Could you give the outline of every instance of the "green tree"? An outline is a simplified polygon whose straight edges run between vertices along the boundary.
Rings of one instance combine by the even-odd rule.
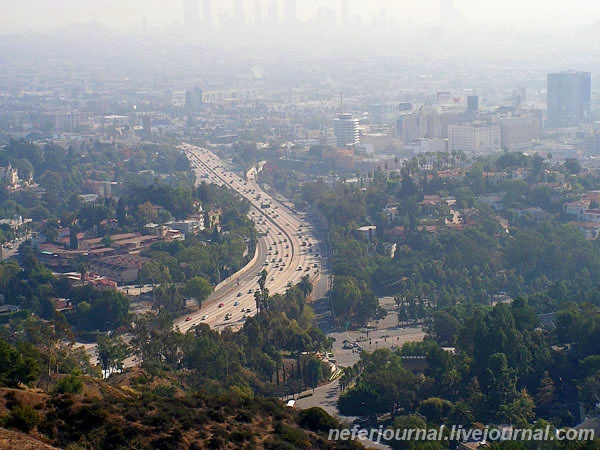
[[[311,294],[313,289],[313,285],[311,281],[309,275],[306,275],[302,276],[299,283],[298,282],[298,287],[302,293],[305,299]]]
[[[453,409],[453,404],[447,400],[441,399],[443,398],[432,397],[421,402],[418,409],[419,413],[426,417],[429,423],[441,424],[446,422],[447,418]]]
[[[336,419],[331,416],[321,408],[317,407],[312,407],[300,412],[299,417],[299,424],[304,428],[316,432],[328,433],[330,429],[336,429],[339,425]]]
[[[487,362],[482,380],[483,391],[486,395],[486,399],[490,412],[499,410],[501,406],[513,403],[517,397],[516,380],[515,371],[508,366],[507,358],[504,353],[495,353],[489,357]]]
[[[128,347],[121,338],[121,337],[113,335],[101,335],[98,337],[97,344],[96,353],[102,366],[104,376],[106,377],[115,371],[122,370],[124,360],[128,355]]]
[[[442,346],[448,346],[452,347],[456,344],[456,340],[459,333],[460,325],[457,319],[452,316],[451,314],[446,311],[437,311],[433,313],[429,322],[428,331],[431,336]]]
[[[14,347],[3,340],[0,340],[0,382],[11,387],[16,387],[20,384],[26,384],[36,379],[40,370],[36,356],[36,352],[31,345],[23,345],[19,348]]]
[[[452,425],[461,426],[466,429],[472,424],[474,420],[474,416],[472,408],[466,403],[461,401],[457,401],[452,407],[449,417],[449,421]]]
[[[72,394],[78,394],[82,392],[83,388],[83,382],[81,378],[81,374],[77,369],[66,377],[65,377],[60,380],[55,389],[55,392],[59,394],[69,393]]]
[[[213,288],[209,281],[205,277],[196,276],[186,282],[184,290],[184,294],[195,299],[197,303],[199,308],[201,308],[204,301],[209,297],[213,290]]]
[[[533,400],[525,389],[520,391],[514,400],[510,403],[501,406],[498,415],[502,419],[506,420],[511,424],[516,426],[522,429],[527,427],[529,425],[529,421],[535,417],[534,408],[535,410],[535,404]]]
[[[8,427],[17,429],[27,433],[33,429],[39,423],[39,416],[30,405],[16,405],[11,411],[7,418],[6,423]]]

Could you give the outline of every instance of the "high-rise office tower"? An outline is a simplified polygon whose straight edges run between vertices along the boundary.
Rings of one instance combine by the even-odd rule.
[[[334,133],[336,137],[337,146],[340,148],[352,146],[356,145],[360,143],[359,132],[359,119],[354,118],[353,114],[347,113],[343,113],[338,115],[334,121]]]
[[[569,72],[552,73],[548,74],[547,81],[547,104],[548,108],[547,117],[548,126],[552,128],[577,126],[589,119],[591,99],[591,72],[583,72],[567,71]]]
[[[472,95],[467,97],[467,112],[471,114],[474,114],[478,112],[479,108],[479,97],[476,95]]]
[[[456,8],[454,4],[454,0],[440,0],[440,22],[442,25],[454,22],[459,16],[459,12]]]
[[[212,27],[213,23],[212,6],[212,0],[203,0],[203,24],[207,27]]]
[[[263,20],[263,6],[261,2],[257,0],[254,4],[254,22],[255,26],[258,26],[262,24]]]
[[[199,21],[199,17],[198,0],[184,0],[183,7],[183,22],[186,29],[191,30],[195,29],[198,25]]]
[[[279,8],[277,0],[272,0],[270,4],[269,5],[267,12],[267,22],[268,22],[270,26],[274,26],[278,24],[279,22]]]
[[[291,25],[296,24],[298,19],[297,14],[297,4],[296,0],[285,0],[284,5],[284,19],[287,25]]]
[[[234,9],[234,20],[237,25],[244,25],[245,23],[245,13],[242,0],[235,0]]]
[[[150,116],[148,115],[144,115],[142,121],[143,119],[143,133],[144,139],[151,139],[152,135],[152,121]]]
[[[202,110],[203,96],[203,90],[197,87],[193,90],[185,92],[185,107],[186,111],[193,114],[198,113]]]
[[[344,27],[348,26],[349,18],[349,11],[348,0],[341,0],[341,23],[342,27]]]

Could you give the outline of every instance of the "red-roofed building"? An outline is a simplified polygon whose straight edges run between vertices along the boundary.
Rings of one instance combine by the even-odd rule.
[[[117,291],[117,282],[116,282],[105,277],[101,277],[95,279],[89,280],[88,283],[93,286],[97,290],[104,290]]]
[[[71,301],[66,299],[58,298],[53,299],[53,300],[56,312],[62,312],[72,310],[73,308]]]

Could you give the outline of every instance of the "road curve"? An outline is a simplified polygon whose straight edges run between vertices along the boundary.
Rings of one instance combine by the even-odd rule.
[[[264,268],[268,273],[266,286],[272,294],[285,292],[288,283],[297,284],[303,275],[309,274],[314,283],[320,275],[321,267],[320,246],[314,236],[311,224],[306,221],[304,215],[295,212],[288,206],[273,198],[262,190],[256,181],[256,170],[250,170],[247,175],[247,181],[228,170],[226,164],[213,153],[208,150],[188,144],[181,144],[178,148],[185,152],[195,172],[198,183],[213,183],[233,189],[252,204],[249,216],[255,223],[259,235],[256,254],[252,261],[233,276],[219,284],[200,310],[176,320],[174,326],[185,332],[199,323],[206,323],[213,328],[221,330],[227,327],[238,328],[243,325],[245,318],[255,314],[254,290],[258,288],[258,275]],[[231,318],[225,319],[227,314],[231,314]]]

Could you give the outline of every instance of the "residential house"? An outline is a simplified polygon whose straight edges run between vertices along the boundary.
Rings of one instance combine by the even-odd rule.
[[[118,286],[116,282],[106,277],[100,277],[89,280],[88,283],[91,285],[97,290],[116,291]]]
[[[583,221],[586,222],[596,223],[596,224],[600,223],[600,209],[588,209],[583,215]]]
[[[505,172],[483,172],[483,176],[489,186],[499,186],[503,185],[505,181],[509,180],[509,174]]]
[[[58,312],[63,312],[72,310],[73,308],[72,302],[70,300],[62,298],[54,298],[53,301],[55,309]]]
[[[505,208],[503,204],[504,195],[501,193],[497,195],[490,195],[482,196],[478,197],[478,201],[483,204],[490,206],[494,211],[500,211]]]
[[[397,205],[389,205],[383,209],[383,213],[384,213],[387,219],[388,223],[390,223],[394,221],[399,215],[399,210]]]
[[[109,256],[95,259],[90,262],[90,270],[94,272],[102,274],[111,279],[119,283],[131,283],[138,279],[139,272],[146,263],[151,261],[147,258],[137,255],[126,254],[126,255]]]
[[[564,204],[564,211],[566,215],[574,217],[578,220],[584,220],[584,216],[586,211],[588,210],[590,205],[590,201],[582,200],[577,200],[579,201],[569,202]]]
[[[0,315],[7,315],[15,313],[19,311],[20,307],[13,305],[0,305]]]
[[[423,200],[419,203],[424,214],[434,214],[442,203],[440,196],[436,195],[425,195]]]
[[[553,216],[548,212],[545,211],[541,208],[537,207],[532,207],[528,208],[522,209],[516,211],[518,217],[527,216],[531,218],[534,221],[539,223],[551,220]]]
[[[570,222],[575,225],[583,235],[585,239],[589,240],[593,240],[597,239],[600,233],[600,223],[590,222]]]
[[[202,216],[197,219],[188,219],[181,221],[175,221],[164,224],[170,228],[170,229],[179,231],[186,235],[195,234],[205,229],[204,223],[204,219]]]
[[[377,228],[376,226],[365,226],[357,229],[363,236],[364,239],[370,242],[372,241],[373,235],[375,232]]]

